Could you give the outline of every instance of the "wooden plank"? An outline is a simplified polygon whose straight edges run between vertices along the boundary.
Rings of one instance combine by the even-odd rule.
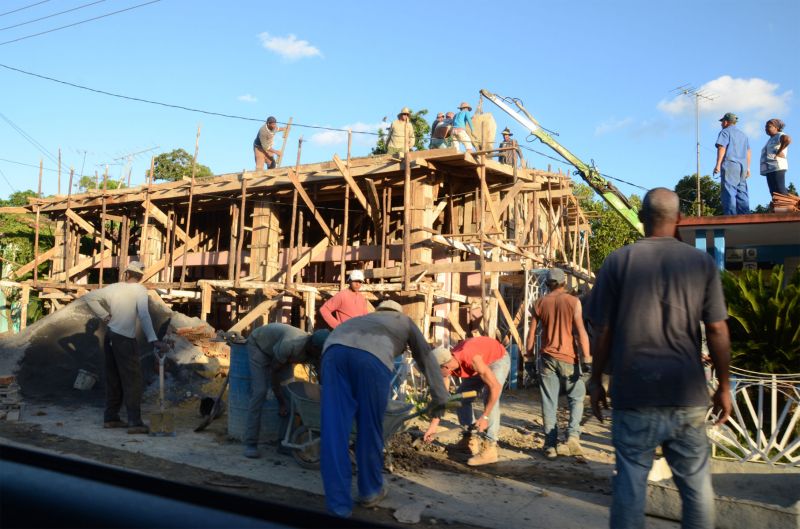
[[[37,203],[36,209],[35,226],[34,249],[34,261],[38,259],[39,249],[40,221],[41,206]],[[43,165],[43,159],[40,158],[38,181],[37,199],[41,197]],[[33,274],[33,284],[36,285],[38,278],[38,267],[34,267]]]
[[[106,248],[103,252],[93,255],[85,257],[77,262],[74,266],[68,269],[67,276],[68,279],[82,272],[99,264],[101,260],[105,260],[113,254],[111,248]]]
[[[212,293],[212,289],[210,285],[203,281],[198,281],[199,285],[201,289],[201,304],[200,319],[207,322],[208,320],[208,315],[211,310]]]
[[[247,189],[247,180],[245,177],[245,172],[243,169],[241,183],[241,201],[239,207],[239,220],[237,232],[237,246],[235,255],[234,272],[234,280],[237,285],[240,280],[241,272],[241,267],[243,259],[243,248],[245,233],[245,221]]]
[[[291,128],[293,117],[290,117],[285,128],[283,132],[283,137],[282,146],[277,158],[276,163],[276,167],[280,167],[282,163],[285,150],[287,144],[288,138]]]
[[[151,202],[148,209],[153,219],[169,230],[175,230],[176,236],[185,242],[189,239],[189,238],[185,231],[178,226],[175,222],[171,221],[165,213],[154,204]]]
[[[291,171],[290,176],[292,183],[300,196],[306,205],[311,211],[320,226],[332,244],[336,242],[332,233],[313,202],[299,182],[295,173]]]
[[[367,202],[367,198],[358,186],[355,181],[351,176],[349,168],[345,166],[341,159],[336,155],[334,155],[333,160],[334,163],[346,182],[351,188],[357,200],[369,215],[373,215]]]
[[[524,183],[521,181],[519,181],[511,187],[508,191],[506,195],[502,200],[498,208],[501,213],[506,210],[522,189],[524,187]]]
[[[30,290],[30,285],[24,283],[21,290],[20,309],[20,330],[24,330],[27,325],[28,309]]]
[[[495,231],[502,232],[500,217],[495,209],[488,186],[486,182],[485,173],[485,167],[482,167],[484,174],[480,181],[483,195],[484,197],[484,205],[488,207],[494,226]],[[483,232],[486,231],[484,226]]]
[[[374,223],[376,230],[376,232],[381,230],[382,221],[380,213],[381,210],[376,185],[371,179],[365,179],[362,181],[366,182],[368,191],[367,198],[370,205],[368,212]]]
[[[281,294],[278,299],[273,298],[264,301],[258,305],[237,321],[238,322],[228,329],[228,332],[240,332],[250,326],[257,319],[266,313],[275,306],[282,295]]]
[[[492,292],[505,319],[508,324],[510,331],[520,350],[520,351],[524,351],[524,342],[522,341],[517,329],[515,321],[507,307],[507,306],[498,289],[494,289]]]
[[[167,266],[172,266],[177,258],[181,257],[183,253],[197,247],[200,240],[200,234],[198,234],[188,242],[175,249],[171,256],[166,255],[145,269],[144,274],[140,282],[144,282],[163,269]]]
[[[12,276],[15,278],[19,278],[23,276],[32,270],[41,263],[48,260],[56,254],[59,249],[57,246],[52,247],[52,248],[41,254],[37,258],[22,266],[17,269],[12,271]]]
[[[32,211],[24,207],[17,207],[8,206],[4,207],[0,207],[0,214],[27,214]]]

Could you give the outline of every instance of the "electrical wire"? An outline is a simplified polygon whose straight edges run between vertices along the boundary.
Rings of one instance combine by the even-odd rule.
[[[15,193],[19,191],[11,184],[11,183],[2,170],[0,170],[0,175],[7,184]]]
[[[43,145],[27,133],[2,113],[0,113],[0,117],[5,121],[19,134],[30,143],[45,156],[58,165],[58,159]]]
[[[4,158],[0,158],[0,162],[4,162],[18,165],[30,167],[39,169],[38,165],[6,159]],[[45,167],[43,167],[43,171],[57,172],[57,169],[53,169]]]
[[[81,9],[100,3],[107,1],[105,0],[96,0],[96,1],[63,11],[42,17],[34,19],[24,22],[1,28],[0,27],[0,31],[2,31],[18,27],[36,22]]]
[[[13,10],[2,13],[0,13],[0,16],[4,16],[6,15],[15,13],[20,11],[25,10],[50,1],[51,0],[42,0],[40,1],[32,4]]]
[[[97,20],[128,11],[156,3],[162,0],[151,0],[151,1],[140,4],[116,11],[95,17],[87,19],[63,26],[56,28],[18,38],[4,42],[0,42],[0,46],[13,43],[35,37],[83,24],[89,22]]]

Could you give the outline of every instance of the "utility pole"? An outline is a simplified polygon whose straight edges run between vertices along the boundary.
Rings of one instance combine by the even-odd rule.
[[[673,92],[678,92],[683,95],[694,97],[696,134],[696,200],[697,216],[702,216],[702,211],[701,188],[700,181],[701,177],[700,168],[700,135],[699,112],[700,98],[704,99],[708,101],[712,101],[717,97],[702,90],[699,90],[687,84],[674,89]]]

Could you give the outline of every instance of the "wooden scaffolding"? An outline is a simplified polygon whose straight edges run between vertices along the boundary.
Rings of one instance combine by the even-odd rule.
[[[474,331],[495,335],[499,326],[520,348],[529,277],[535,272],[556,265],[566,270],[573,284],[591,281],[588,246],[589,224],[577,201],[568,175],[502,164],[490,157],[495,152],[459,153],[453,148],[395,154],[299,165],[269,170],[219,175],[209,179],[172,182],[115,190],[95,190],[82,194],[31,200],[27,208],[55,222],[55,245],[15,271],[16,278],[31,272],[38,263],[50,261],[50,275],[21,283],[27,296],[32,288],[54,310],[88,291],[118,280],[131,259],[145,263],[144,283],[177,309],[202,318],[218,328],[243,331],[267,321],[284,321],[306,328],[314,325],[319,304],[344,287],[348,271],[362,268],[367,278],[362,290],[369,299],[395,298],[432,342],[456,341]]]

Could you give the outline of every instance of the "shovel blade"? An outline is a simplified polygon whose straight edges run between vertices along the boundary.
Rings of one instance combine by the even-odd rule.
[[[150,436],[175,436],[174,421],[174,416],[172,413],[162,412],[157,413],[152,413],[150,420]]]

